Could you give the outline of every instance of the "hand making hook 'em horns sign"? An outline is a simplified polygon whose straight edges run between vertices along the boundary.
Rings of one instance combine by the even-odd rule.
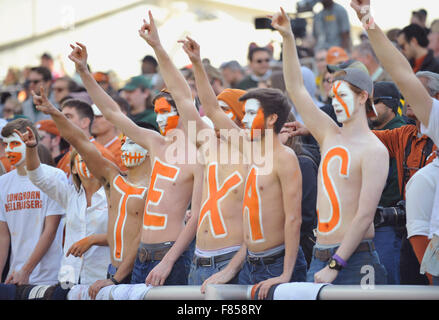
[[[271,26],[276,30],[283,36],[293,35],[291,26],[290,19],[282,7],[281,7],[279,12],[275,13],[272,17],[272,15],[266,16],[272,20]]]
[[[143,20],[143,24],[138,32],[139,32],[140,37],[142,37],[152,48],[156,47],[160,45],[160,40],[154,19],[150,10],[148,11],[149,19],[149,24],[144,18]]]
[[[200,51],[200,47],[198,43],[194,40],[188,36],[183,40],[179,40],[178,42],[183,44],[182,48],[188,56],[191,62],[193,63],[200,62],[201,60]]]
[[[44,113],[45,114],[53,114],[59,110],[55,108],[55,106],[50,102],[45,93],[43,86],[41,86],[40,89],[40,95],[37,95],[34,91],[30,91],[33,97],[33,101],[36,106],[36,109]]]

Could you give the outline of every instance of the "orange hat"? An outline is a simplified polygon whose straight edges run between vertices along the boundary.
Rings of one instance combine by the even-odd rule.
[[[42,120],[38,121],[35,125],[36,129],[39,130],[47,132],[56,136],[60,136],[60,133],[55,123],[52,119],[48,119],[46,120]]]
[[[349,60],[349,56],[348,55],[344,49],[340,47],[332,47],[328,50],[327,54],[326,59],[327,64],[332,65],[336,65]]]
[[[244,115],[243,116],[243,111],[244,101],[239,101],[239,98],[247,92],[243,90],[227,88],[218,95],[217,98],[218,100],[222,100],[230,106],[237,118],[241,121]]]
[[[109,77],[106,73],[100,72],[97,72],[93,73],[93,75],[94,79],[98,82],[107,82],[109,81]]]

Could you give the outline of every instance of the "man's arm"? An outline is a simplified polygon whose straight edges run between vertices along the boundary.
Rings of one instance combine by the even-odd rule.
[[[296,108],[303,120],[306,126],[321,146],[324,139],[328,134],[337,132],[339,129],[332,119],[322,111],[315,105],[304,84],[294,36],[291,27],[290,20],[281,7],[281,13],[277,13],[272,19],[272,26],[279,31],[283,38],[283,67],[286,89]]]
[[[86,163],[87,167],[92,173],[97,178],[100,180],[111,181],[113,176],[119,172],[119,169],[112,163],[103,157],[94,144],[90,142],[89,137],[86,136],[83,131],[65,117],[64,114],[54,107],[45,94],[44,90],[41,86],[40,92],[40,96],[33,93],[34,102],[38,110],[50,115],[54,121],[62,137],[70,143],[79,153]]]
[[[68,58],[74,62],[77,71],[81,77],[84,86],[93,101],[100,110],[105,118],[112,123],[126,135],[131,138],[134,142],[150,151],[152,146],[163,142],[163,137],[153,130],[145,129],[138,126],[130,119],[126,115],[121,112],[120,108],[117,104],[99,85],[90,73],[87,67],[87,51],[86,46],[80,43],[77,43],[77,47],[70,45],[73,50]]]
[[[390,75],[392,79],[396,84],[405,98],[407,103],[411,105],[416,116],[424,126],[428,127],[431,110],[433,102],[427,91],[414,73],[408,61],[403,55],[390,41],[379,27],[373,22],[373,18],[370,15],[370,0],[352,0],[351,5],[357,13],[360,20],[364,23],[371,23],[371,25],[367,30],[369,40],[382,66]]]
[[[82,257],[83,254],[92,246],[107,246],[109,245],[107,239],[107,234],[93,234],[78,241],[73,244],[72,245],[68,250],[66,254],[66,258],[67,257],[71,254],[76,257]]]
[[[5,267],[8,255],[10,243],[10,235],[8,226],[6,222],[4,221],[0,221],[0,278],[3,273],[4,267]]]
[[[13,272],[8,278],[5,283],[10,283],[20,285],[28,284],[30,275],[34,269],[47,252],[52,244],[56,234],[59,224],[62,215],[50,215],[45,218],[44,227],[43,231],[32,253],[26,262],[21,269]]]
[[[361,164],[362,166],[362,182],[357,212],[342,240],[341,244],[336,253],[340,257],[345,261],[349,259],[363,239],[367,231],[373,223],[375,212],[384,188],[388,174],[389,166],[389,158],[387,150],[382,146],[378,149],[364,151]],[[331,282],[338,276],[338,271],[331,269],[327,266],[323,269],[315,274],[315,282]]]
[[[255,289],[259,288],[259,294],[258,298],[261,300],[266,298],[270,287],[276,284],[289,282],[293,272],[297,256],[300,240],[300,230],[302,219],[301,213],[302,191],[302,176],[297,157],[290,151],[280,153],[277,165],[277,175],[280,182],[282,193],[282,198],[285,217],[284,232],[285,254],[283,272],[279,277],[272,278],[258,283]]]
[[[219,106],[218,101],[211,85],[200,55],[200,46],[194,40],[187,36],[187,39],[182,41],[184,50],[188,56],[192,63],[193,70],[198,94],[199,98],[207,117],[211,119],[217,128],[222,129],[239,129],[235,122],[230,119]]]
[[[207,126],[201,118],[194,104],[191,90],[182,74],[175,66],[167,53],[161,44],[159,35],[151,12],[149,10],[149,24],[144,19],[144,23],[139,31],[139,35],[152,47],[156,55],[163,79],[167,88],[170,92],[175,102],[181,118],[182,122],[187,130],[188,121],[196,121],[197,127],[201,129],[203,128],[207,128]]]

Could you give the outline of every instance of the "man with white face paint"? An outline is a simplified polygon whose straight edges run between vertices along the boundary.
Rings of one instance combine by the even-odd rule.
[[[189,221],[185,226],[184,221],[187,209],[190,203],[193,211],[199,210],[200,200],[200,188],[202,184],[202,172],[197,165],[190,163],[188,159],[189,151],[192,147],[181,129],[183,125],[178,119],[178,115],[172,114],[161,124],[161,130],[165,137],[152,130],[141,128],[122,113],[116,103],[101,88],[92,77],[87,67],[87,51],[84,45],[77,42],[77,46],[71,45],[73,51],[68,57],[73,61],[87,91],[106,119],[114,124],[131,139],[148,151],[149,158],[147,162],[151,165],[151,176],[144,206],[142,227],[140,235],[140,242],[132,273],[131,283],[143,283],[152,269],[163,260],[172,260],[162,274],[163,276],[148,279],[147,284],[158,285],[182,285],[187,284],[186,262],[188,258],[184,255],[166,255],[172,251],[177,250],[174,245],[179,237],[187,237],[187,245],[191,242],[197,225]],[[167,92],[161,92],[155,100],[158,113],[172,113],[172,98]],[[177,147],[171,137],[176,135],[178,147],[183,148],[185,157],[176,161],[169,160],[169,149]],[[186,235],[181,231],[192,226],[193,230],[192,234]],[[145,26],[143,26],[138,35],[146,39]]]
[[[344,124],[341,128],[314,104],[304,85],[300,70],[300,66],[289,18],[282,9],[272,17],[272,25],[283,36],[285,82],[288,93],[307,127],[320,145],[322,156],[319,172],[317,201],[318,215],[317,240],[313,252],[313,256],[307,278],[308,282],[325,282],[337,284],[360,284],[364,275],[363,266],[369,265],[374,277],[369,277],[369,283],[381,284],[386,283],[386,271],[380,262],[372,240],[374,236],[374,227],[373,222],[377,206],[386,181],[389,160],[387,150],[368,127],[367,114],[374,112],[372,102],[373,82],[365,72],[357,69],[349,68],[335,74],[335,79],[332,90],[334,108],[338,121]]]
[[[297,159],[293,151],[281,143],[278,135],[290,111],[290,107],[286,98],[279,89],[254,89],[240,96],[243,131],[220,105],[209,83],[200,58],[199,45],[188,37],[183,46],[193,65],[198,91],[206,114],[214,123],[216,128],[229,130],[229,137],[248,134],[244,138],[254,149],[257,144],[262,149],[261,162],[251,158],[253,150],[247,151],[242,143],[238,145],[231,139],[225,141],[234,153],[240,153],[240,160],[248,166],[237,194],[241,194],[240,205],[235,216],[240,218],[242,241],[239,251],[234,255],[231,261],[217,269],[215,273],[204,282],[201,289],[204,293],[207,285],[214,284],[229,283],[237,278],[239,284],[255,285],[253,292],[258,292],[257,298],[265,300],[270,287],[276,284],[294,281],[306,281],[306,263],[303,252],[299,244],[301,219],[301,174]],[[264,170],[261,163],[272,163],[272,170]],[[222,167],[223,173],[219,169],[217,174],[225,174],[226,170]],[[265,143],[274,147],[266,150]],[[223,201],[218,206],[223,207]],[[200,232],[196,235],[201,237]]]
[[[0,275],[3,271],[8,254],[10,244],[11,246],[11,256],[9,273],[5,283],[16,284],[28,284],[51,285],[57,283],[57,276],[60,266],[62,251],[62,229],[59,223],[64,211],[58,204],[39,188],[33,185],[27,174],[25,161],[26,153],[26,146],[14,130],[25,132],[27,127],[32,128],[33,132],[37,132],[29,120],[17,119],[7,124],[2,130],[3,142],[7,144],[5,152],[15,169],[5,174],[0,177]],[[58,180],[67,182],[63,172],[55,168],[43,165],[46,169],[54,174]]]
[[[146,197],[151,168],[148,151],[128,138],[123,141],[121,148],[121,159],[123,164],[127,169],[126,175],[121,173],[120,169],[113,163],[104,158],[95,146],[82,131],[70,121],[43,96],[37,98],[38,108],[46,114],[50,114],[59,129],[61,136],[69,142],[79,153],[75,160],[75,172],[79,172],[81,183],[85,182],[84,176],[93,177],[103,186],[102,190],[106,196],[105,206],[108,210],[108,225],[102,230],[81,239],[72,245],[67,253],[80,258],[89,254],[101,246],[110,246],[104,261],[108,261],[105,266],[107,276],[106,280],[96,279],[90,283],[89,294],[93,300],[101,288],[110,285],[122,283],[130,283],[132,270],[140,238],[142,221],[142,214]],[[37,163],[30,162],[28,167],[33,169],[40,182],[43,178],[38,172]],[[93,203],[87,197],[87,205],[93,207]],[[92,259],[98,258],[93,254]]]

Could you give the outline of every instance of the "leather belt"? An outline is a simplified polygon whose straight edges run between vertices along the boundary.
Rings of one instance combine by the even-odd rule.
[[[336,251],[338,247],[334,247],[336,248],[326,249],[315,249],[314,256],[318,259],[323,262],[327,262],[332,256],[332,252]],[[375,250],[375,246],[373,242],[372,241],[370,247],[368,242],[362,242],[357,248],[354,253],[358,252],[362,252],[371,251]]]
[[[263,257],[247,256],[247,260],[249,263],[256,264],[262,263],[267,264],[271,264],[275,262],[276,260],[277,259],[285,255],[285,250],[282,250],[282,251],[276,254],[269,256]]]
[[[231,259],[235,255],[237,251],[233,251],[228,253],[210,257],[199,257],[195,255],[194,256],[194,263],[196,266],[200,266],[207,267],[213,266],[220,262],[222,262]]]
[[[142,264],[143,263],[147,261],[153,261],[162,260],[163,258],[170,249],[171,247],[164,248],[160,249],[156,249],[152,250],[143,247],[138,249],[138,254],[139,260]]]

